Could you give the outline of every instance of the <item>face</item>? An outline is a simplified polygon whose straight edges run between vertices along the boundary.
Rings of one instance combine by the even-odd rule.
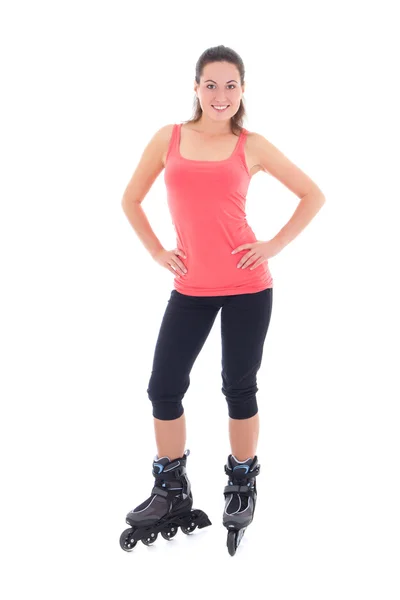
[[[200,80],[200,84],[195,83],[195,92],[198,98],[204,114],[214,120],[228,120],[238,111],[244,90],[244,85],[240,86],[240,77],[238,69],[234,64],[226,62],[214,62],[206,65]],[[219,110],[214,108],[215,105],[220,106],[229,106],[224,110]]]

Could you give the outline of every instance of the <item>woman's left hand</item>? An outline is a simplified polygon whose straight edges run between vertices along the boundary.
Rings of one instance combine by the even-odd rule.
[[[232,255],[242,250],[249,250],[240,260],[236,268],[246,268],[251,265],[250,270],[252,270],[270,258],[278,254],[279,250],[275,242],[271,241],[257,241],[252,243],[242,244],[232,251]]]

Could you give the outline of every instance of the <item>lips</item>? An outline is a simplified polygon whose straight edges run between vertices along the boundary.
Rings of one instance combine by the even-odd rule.
[[[228,109],[230,105],[226,105],[226,108],[222,109],[223,108],[219,108],[225,105],[212,105],[213,108],[219,112],[223,112]]]

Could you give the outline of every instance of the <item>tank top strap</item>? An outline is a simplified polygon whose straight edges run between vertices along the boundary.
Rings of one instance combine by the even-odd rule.
[[[240,134],[239,139],[237,146],[237,151],[239,152],[243,152],[248,132],[248,131],[246,128],[242,127],[242,130]]]
[[[173,123],[173,128],[168,148],[166,158],[166,162],[171,154],[180,157],[179,147],[180,139],[180,133],[181,123]],[[243,126],[237,144],[233,153],[230,157],[240,156],[242,160],[245,160],[244,147],[246,140],[248,132],[249,131],[245,128]]]
[[[178,139],[179,141],[179,130],[180,124],[175,124],[174,122],[171,136],[168,147],[165,161],[167,161],[170,155],[173,154],[177,156],[179,156]]]
[[[244,148],[246,142],[248,131],[246,128],[242,127],[242,130],[240,134],[239,139],[237,143],[236,149],[233,155],[237,157],[243,164],[246,168],[247,171],[247,169],[246,160]]]

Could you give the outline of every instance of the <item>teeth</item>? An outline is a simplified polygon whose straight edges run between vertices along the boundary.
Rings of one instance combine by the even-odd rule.
[[[227,105],[223,107],[212,106],[217,110],[224,110],[229,106]]]

